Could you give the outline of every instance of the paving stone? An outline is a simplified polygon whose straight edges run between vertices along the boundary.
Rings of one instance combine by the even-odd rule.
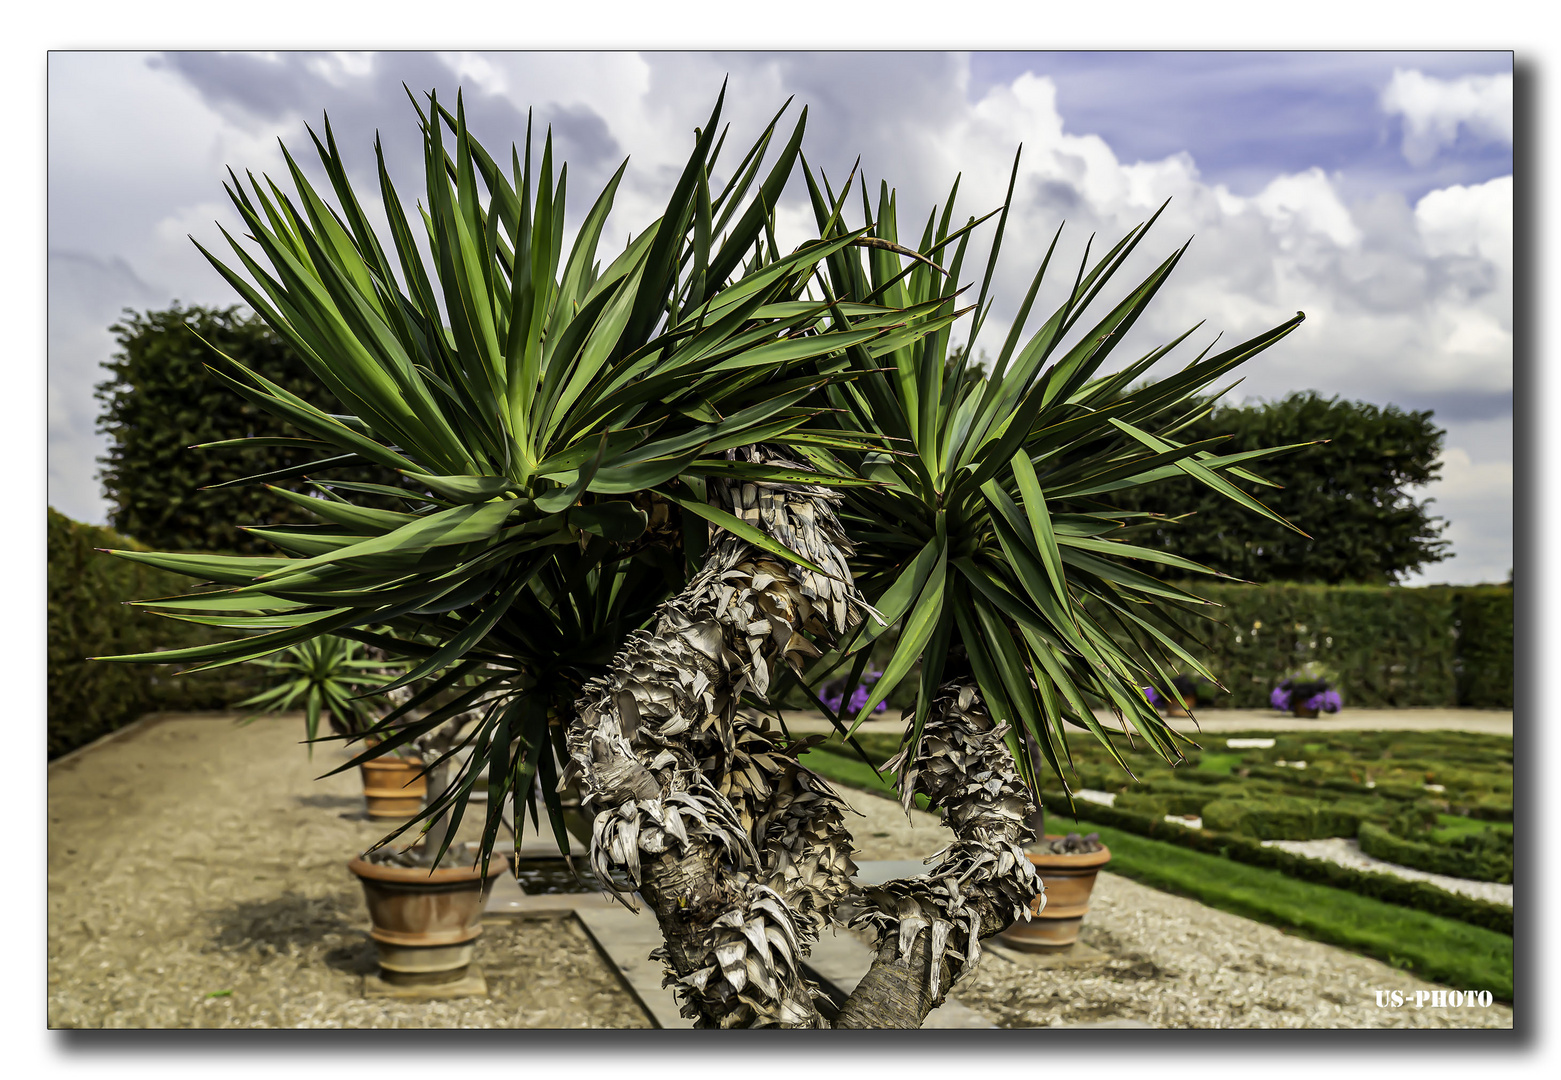
[[[488,985],[480,965],[472,963],[462,978],[448,983],[407,985],[389,982],[378,973],[367,974],[363,978],[363,995],[367,998],[387,998],[405,1000],[442,1000],[467,997],[487,997]]]
[[[1043,970],[1076,969],[1107,966],[1112,960],[1110,954],[1081,941],[1056,951],[1033,952],[1012,948],[999,939],[989,939],[982,944],[983,952],[1008,962]]]
[[[692,1021],[681,1016],[672,990],[661,985],[664,972],[663,963],[649,959],[649,954],[664,943],[656,918],[642,906],[638,915],[618,904],[604,907],[579,907],[576,914],[602,954],[658,1028],[693,1028]]]

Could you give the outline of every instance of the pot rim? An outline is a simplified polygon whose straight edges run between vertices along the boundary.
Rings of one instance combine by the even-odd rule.
[[[406,770],[413,769],[421,771],[424,767],[424,763],[419,759],[410,759],[391,756],[372,759],[360,763],[360,768],[371,769],[376,768],[383,769]]]
[[[1103,844],[1100,850],[1093,852],[1060,854],[1049,852],[1025,852],[1028,858],[1036,867],[1049,867],[1053,869],[1083,869],[1098,868],[1110,861],[1111,855],[1109,847]],[[1061,835],[1048,834],[1043,840],[1064,839]]]
[[[485,876],[477,866],[445,867],[431,872],[425,868],[384,866],[371,863],[358,856],[348,861],[347,867],[356,877],[402,884],[447,884],[465,881],[476,882],[489,878],[494,878],[509,868],[509,860],[506,854],[495,852]]]

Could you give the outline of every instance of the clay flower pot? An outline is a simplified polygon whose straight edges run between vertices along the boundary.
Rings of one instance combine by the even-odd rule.
[[[1003,943],[1020,951],[1043,952],[1055,951],[1072,945],[1076,942],[1098,872],[1111,858],[1109,848],[1102,846],[1099,851],[1076,854],[1027,853],[1042,881],[1045,892],[1032,900],[1030,921],[1019,919],[998,936]],[[1047,835],[1045,841],[1059,840],[1063,837]]]
[[[508,868],[508,860],[500,856],[491,860],[486,876],[477,868],[463,866],[434,870],[377,865],[355,857],[347,866],[362,884],[372,924],[371,936],[375,942],[382,976],[386,982],[405,984],[432,984],[458,981],[466,975],[481,928],[481,917],[494,878]]]
[[[427,792],[427,777],[420,774],[424,767],[422,761],[391,756],[364,762],[360,767],[369,818],[404,820],[415,814],[422,808]]]

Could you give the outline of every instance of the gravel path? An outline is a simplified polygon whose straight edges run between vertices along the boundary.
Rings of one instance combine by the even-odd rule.
[[[1208,708],[1198,712],[1196,719],[1182,718],[1168,720],[1171,726],[1188,734],[1258,731],[1301,731],[1306,732],[1360,730],[1393,731],[1454,730],[1513,736],[1513,711],[1463,708],[1344,709],[1338,714],[1303,720],[1271,709]],[[787,726],[794,732],[830,732],[834,729],[821,713],[805,710],[785,711]],[[885,713],[864,722],[862,730],[900,733],[899,718]],[[1097,713],[1097,718],[1113,730],[1118,722],[1106,711]]]
[[[345,867],[346,860],[382,836],[386,828],[363,817],[360,780],[352,773],[312,779],[343,760],[338,749],[317,749],[312,763],[300,745],[302,722],[284,717],[241,727],[212,717],[166,719],[49,769],[48,938],[48,1024],[54,1028],[327,1027],[499,1027],[503,1028],[648,1027],[646,1017],[573,920],[493,920],[478,941],[477,958],[489,982],[490,997],[433,1002],[370,1000],[361,996],[361,976],[375,968],[361,888]]]
[[[953,995],[1002,1027],[1042,1027],[1129,1019],[1156,1027],[1243,1028],[1512,1027],[1512,1008],[1496,1004],[1486,1008],[1377,1007],[1375,990],[1400,990],[1410,1002],[1416,990],[1442,989],[1374,960],[1310,940],[1103,872],[1098,877],[1080,940],[1106,954],[1097,966],[1048,969],[1024,954],[988,950],[977,969]],[[841,792],[865,818],[849,821],[859,842],[861,859],[923,858],[942,847],[947,833],[932,815],[913,810],[910,819],[896,803],[863,792]]]

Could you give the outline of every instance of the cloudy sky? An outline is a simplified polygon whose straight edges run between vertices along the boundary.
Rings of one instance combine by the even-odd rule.
[[[1091,233],[1110,244],[1167,198],[1172,202],[1132,267],[1144,272],[1191,236],[1192,248],[1120,354],[1130,357],[1205,319],[1196,341],[1243,339],[1305,310],[1304,327],[1250,366],[1236,397],[1273,398],[1300,388],[1433,413],[1446,434],[1442,479],[1426,491],[1448,522],[1454,557],[1417,576],[1415,583],[1503,580],[1512,564],[1513,99],[1511,54],[1326,52],[826,53],[155,53],[54,51],[48,62],[48,502],[79,520],[103,522],[92,388],[115,344],[108,328],[121,311],[235,299],[188,239],[221,245],[214,222],[236,223],[222,191],[225,167],[284,175],[277,139],[302,152],[309,144],[304,128],[327,111],[360,190],[374,190],[372,140],[378,130],[403,194],[421,181],[419,133],[402,85],[451,97],[462,87],[472,128],[492,149],[522,138],[528,107],[568,161],[576,215],[627,155],[631,159],[608,236],[616,244],[656,214],[724,78],[729,78],[727,117],[743,147],[789,95],[809,110],[804,153],[838,183],[859,155],[867,178],[894,186],[903,223],[920,223],[960,175],[959,212],[980,214],[1000,204],[1016,147],[1024,147],[987,341],[994,351],[1054,229],[1066,220],[1062,251],[1076,260]],[[800,239],[810,217],[796,189],[777,208],[782,237]]]

